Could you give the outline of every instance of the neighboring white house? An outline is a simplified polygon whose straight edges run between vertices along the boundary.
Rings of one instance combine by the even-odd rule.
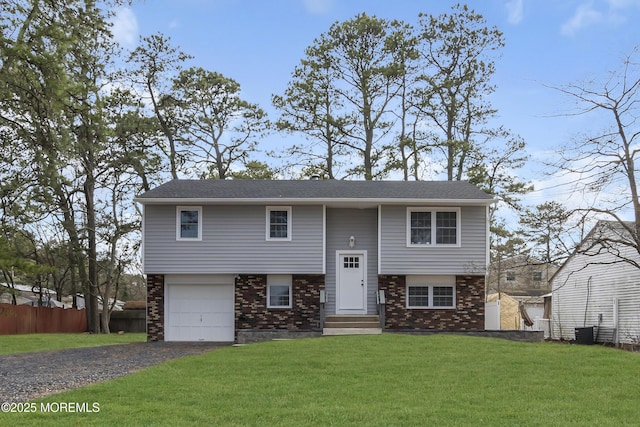
[[[0,283],[0,303],[13,304],[12,294],[16,294],[16,299],[17,305],[22,305],[39,306],[55,308],[74,308],[73,295],[64,295],[60,298],[61,302],[57,300],[57,292],[51,289],[34,287],[29,285],[15,284],[11,286],[6,283]],[[114,298],[109,298],[109,305],[113,311],[122,311],[125,302],[120,300],[116,300],[114,305]],[[85,304],[84,297],[79,293],[76,297],[76,305],[78,309],[85,309]],[[98,310],[102,311],[102,298],[98,295]]]
[[[41,305],[47,307],[52,307],[65,308],[64,304],[56,300],[57,291],[43,287],[41,288],[19,284],[10,285],[6,283],[0,283],[0,303],[13,303],[12,294],[15,294],[17,303],[19,305],[27,305],[36,306]]]
[[[640,263],[640,257],[635,248],[619,243],[611,245],[612,239],[619,242],[628,241],[629,235],[618,222],[600,221],[581,243],[577,249],[551,279],[552,295],[551,339],[576,340],[576,331],[581,337],[584,330],[575,328],[593,328],[593,341],[600,342],[624,343],[636,345],[640,343],[640,268],[622,260],[626,259]],[[610,247],[597,243],[604,237],[608,238]]]

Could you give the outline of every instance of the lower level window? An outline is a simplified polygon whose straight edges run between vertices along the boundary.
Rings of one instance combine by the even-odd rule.
[[[409,307],[429,307],[429,286],[409,286],[408,291],[408,303]]]
[[[409,276],[407,279],[407,308],[424,308],[428,309],[451,308],[455,308],[455,278],[444,276]]]
[[[433,294],[432,301],[432,307],[452,307],[454,299],[453,287],[449,286],[432,286],[431,289]]]
[[[292,276],[288,275],[267,275],[267,308],[291,308],[292,292]]]

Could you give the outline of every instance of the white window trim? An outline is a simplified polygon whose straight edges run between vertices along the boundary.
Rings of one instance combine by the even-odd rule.
[[[267,206],[266,209],[266,233],[265,233],[267,241],[292,241],[292,206]],[[271,237],[270,232],[270,211],[287,211],[287,237],[283,238]]]
[[[407,276],[405,293],[406,305],[407,309],[441,310],[448,310],[456,308],[456,291],[455,276]],[[413,306],[409,305],[409,287],[429,287],[429,301],[428,306]],[[451,287],[453,291],[452,306],[433,306],[433,287]]]
[[[461,247],[461,209],[454,207],[407,207],[406,218],[406,246],[414,248],[443,247]],[[411,243],[411,212],[431,212],[431,243],[427,244],[417,244]],[[435,243],[436,239],[436,217],[438,212],[456,212],[456,244],[451,244]]]
[[[176,206],[176,241],[202,241],[202,225],[203,221],[202,208],[201,206]],[[198,211],[198,233],[197,237],[181,237],[181,211]]]
[[[292,308],[292,275],[267,275],[267,308],[276,308],[281,309],[288,308]],[[271,305],[271,301],[270,297],[271,291],[271,286],[282,286],[287,285],[289,289],[289,305]]]

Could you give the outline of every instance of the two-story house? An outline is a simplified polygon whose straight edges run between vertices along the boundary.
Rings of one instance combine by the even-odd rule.
[[[550,292],[549,280],[559,268],[557,265],[545,262],[529,255],[518,255],[492,262],[489,269],[487,279],[487,289],[491,292],[504,292],[510,295],[539,295]]]
[[[545,313],[545,296],[551,292],[549,280],[560,267],[551,263],[547,263],[528,255],[518,255],[492,262],[489,268],[487,276],[487,302],[493,302],[500,300],[499,308],[500,314],[500,329],[525,329],[542,330],[547,324],[545,319],[550,313]]]
[[[482,330],[484,326],[485,271],[488,262],[489,244],[488,209],[494,198],[467,182],[416,182],[310,180],[301,181],[204,180],[173,180],[135,198],[143,207],[143,269],[147,277],[147,331],[149,340],[187,341],[245,341],[250,334],[277,331],[282,336],[322,332],[324,319],[334,315],[353,317],[380,314],[387,330]]]

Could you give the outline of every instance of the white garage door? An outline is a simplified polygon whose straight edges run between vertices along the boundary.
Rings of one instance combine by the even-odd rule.
[[[196,284],[195,283],[167,283],[167,302],[165,324],[165,341],[199,341],[230,342],[234,341],[234,287],[230,284]]]

